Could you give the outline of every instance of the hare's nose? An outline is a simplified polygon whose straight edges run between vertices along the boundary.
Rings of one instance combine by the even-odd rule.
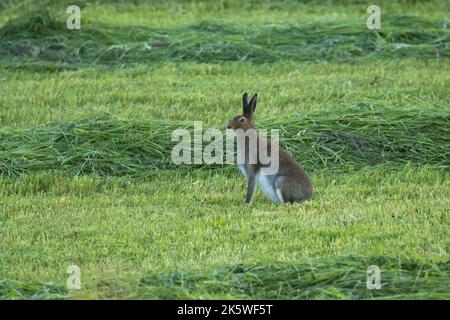
[[[227,126],[228,129],[231,129],[231,125],[229,123]]]

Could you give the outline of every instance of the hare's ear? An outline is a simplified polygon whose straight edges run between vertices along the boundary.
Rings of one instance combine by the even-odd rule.
[[[246,91],[243,95],[243,113],[244,115],[249,113],[248,110],[249,112],[248,103],[248,95]]]
[[[257,102],[257,94],[256,92],[250,101],[249,106],[250,113],[253,113],[255,111]]]

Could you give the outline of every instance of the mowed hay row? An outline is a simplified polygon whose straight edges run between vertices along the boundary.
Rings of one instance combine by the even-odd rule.
[[[8,22],[0,28],[0,54],[4,66],[15,68],[48,69],[69,69],[95,65],[115,65],[126,66],[165,61],[192,61],[199,62],[248,61],[254,63],[268,63],[282,60],[303,61],[315,61],[351,62],[357,59],[379,58],[384,59],[410,57],[428,59],[436,59],[450,57],[450,32],[445,21],[437,21],[413,16],[383,15],[383,30],[368,30],[364,19],[353,21],[328,21],[309,23],[288,23],[280,22],[255,26],[243,26],[212,21],[203,21],[175,28],[161,29],[125,25],[117,26],[105,25],[91,21],[83,27],[82,32],[72,32],[66,28],[65,16],[50,9],[46,9],[26,14]]]
[[[155,272],[138,277],[98,278],[84,284],[85,290],[68,291],[62,283],[26,283],[4,279],[0,279],[0,299],[58,299],[75,298],[108,299],[116,298],[127,299],[308,299],[450,299],[448,290],[449,282],[450,263],[408,259],[400,259],[380,256],[372,257],[342,256],[344,257],[304,259],[290,263],[276,262],[265,264],[244,264],[220,266],[214,269],[199,269],[170,272]],[[378,281],[375,274],[377,268],[380,271]],[[376,266],[369,270],[376,270],[368,272],[368,266]],[[375,275],[373,279],[367,276]]]
[[[28,129],[0,128],[0,171],[3,175],[13,177],[31,172],[44,171],[54,171],[67,173],[72,175],[91,174],[108,176],[141,175],[153,170],[207,168],[229,168],[231,165],[175,165],[171,159],[172,148],[180,141],[172,141],[171,134],[176,129],[187,129],[191,134],[191,142],[192,150],[206,146],[210,142],[204,142],[202,146],[193,144],[193,122],[183,122],[155,120],[122,119],[106,113],[101,113],[74,120],[53,123]],[[341,170],[357,168],[369,165],[384,165],[393,166],[406,163],[423,164],[445,167],[450,165],[450,111],[441,109],[399,110],[390,108],[353,107],[348,109],[305,116],[294,114],[281,119],[266,119],[256,123],[258,128],[279,130],[280,142],[307,170]],[[226,139],[224,128],[216,127],[222,130],[224,145]],[[203,124],[203,131],[208,128]]]
[[[214,298],[225,299],[230,298],[253,299],[405,299],[442,299],[450,297],[448,290],[450,265],[449,261],[437,263],[408,259],[398,259],[387,257],[348,257],[318,258],[288,263],[276,263],[265,265],[238,265],[226,266],[213,270],[192,270],[184,272],[167,272],[155,273],[143,278],[140,282],[140,287],[147,289],[142,291],[142,298],[149,293],[156,298],[171,299],[203,299]],[[380,271],[378,280],[380,285],[375,291],[373,286],[375,281],[371,280],[368,289],[368,276],[374,273],[368,271],[369,266],[374,267]]]

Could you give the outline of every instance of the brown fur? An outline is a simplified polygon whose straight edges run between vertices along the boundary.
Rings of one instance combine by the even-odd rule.
[[[246,175],[248,183],[246,201],[246,203],[250,203],[252,199],[257,184],[261,187],[262,191],[273,201],[282,203],[287,202],[299,202],[311,199],[313,191],[312,185],[308,176],[294,158],[284,150],[281,146],[275,145],[272,146],[270,141],[266,137],[257,135],[257,146],[261,145],[259,141],[267,143],[269,155],[272,150],[278,151],[279,155],[279,169],[277,173],[273,175],[261,176],[261,168],[269,166],[261,163],[258,154],[258,147],[254,150],[250,150],[249,143],[245,143],[245,165],[240,166],[241,171]],[[233,130],[241,129],[245,132],[250,129],[255,129],[253,122],[253,114],[256,108],[257,94],[253,96],[250,102],[247,101],[248,97],[247,93],[243,94],[243,114],[235,116],[228,124],[227,128]],[[250,164],[249,158],[252,156],[257,159],[256,164]],[[248,133],[253,134],[256,130]]]

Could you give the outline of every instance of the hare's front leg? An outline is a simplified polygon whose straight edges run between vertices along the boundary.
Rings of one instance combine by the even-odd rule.
[[[250,203],[251,202],[255,191],[256,185],[255,180],[255,176],[248,176],[248,178],[247,193],[245,202],[248,203]]]
[[[255,169],[250,166],[248,167],[247,168],[247,193],[245,202],[248,203],[250,203],[251,202],[255,191],[256,185],[256,174],[254,170]]]

